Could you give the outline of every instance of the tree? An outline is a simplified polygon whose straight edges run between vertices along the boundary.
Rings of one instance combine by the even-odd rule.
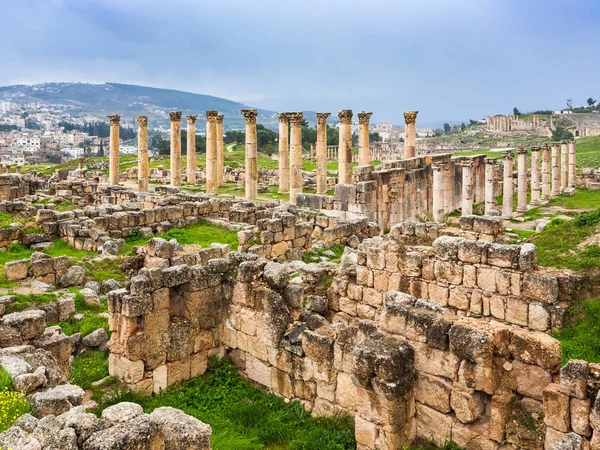
[[[465,131],[465,130],[467,127],[465,123],[463,122],[462,124],[461,122],[460,129],[461,127],[461,131]]]
[[[478,121],[477,120],[469,119],[469,123],[470,121],[469,125],[478,125]]]
[[[567,107],[570,111],[572,108],[572,106],[573,100],[569,98],[568,100],[567,98],[566,104],[567,102]]]
[[[444,134],[444,130],[440,128],[438,128],[434,130],[435,136],[439,136],[438,137],[443,135]]]
[[[521,114],[517,107],[514,107],[513,110],[513,115],[517,117],[521,115]]]
[[[591,97],[587,99],[587,103],[589,107],[593,107],[596,103],[597,101]]]
[[[381,142],[382,140],[382,138],[379,133],[375,132],[370,132],[369,135],[369,140],[373,142]]]
[[[327,145],[338,145],[339,143],[339,131],[337,128],[331,127],[327,124]]]
[[[450,133],[451,127],[448,123],[444,123],[443,127],[444,129],[444,134],[447,135]]]
[[[552,137],[552,141],[557,141],[573,139],[573,133],[566,128],[563,124],[559,123],[557,123],[554,129],[551,129]]]

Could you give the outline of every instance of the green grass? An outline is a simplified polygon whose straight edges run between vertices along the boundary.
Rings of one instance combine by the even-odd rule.
[[[4,389],[0,391],[0,432],[3,432],[12,426],[13,422],[22,415],[31,411],[30,405],[26,398],[24,393],[18,392],[13,392],[12,389]]]
[[[74,210],[82,208],[80,206],[75,204],[68,200],[64,200],[60,202],[57,202],[52,199],[47,198],[39,201],[37,204],[46,205],[51,203],[55,204],[56,210],[61,212]]]
[[[19,243],[13,243],[7,248],[0,251],[0,265],[3,266],[8,262],[23,259],[29,258],[33,252],[32,250],[23,245]]]
[[[423,440],[422,442],[417,443],[410,446],[405,446],[401,447],[401,450],[463,450],[462,447],[458,446],[455,442],[451,441],[447,442],[443,446],[439,447],[427,440]]]
[[[176,228],[172,229],[167,232],[157,236],[169,240],[175,238],[180,245],[196,244],[202,247],[209,247],[213,243],[230,244],[232,252],[238,249],[238,243],[237,232],[229,230],[219,225],[209,223],[205,220],[200,220],[197,224],[182,228]],[[139,238],[141,239],[130,240],[125,243],[125,253],[131,253],[133,246],[139,246],[146,245],[150,238]]]
[[[53,241],[53,246],[46,249],[45,248],[43,252],[53,257],[66,256],[77,259],[81,259],[82,257],[87,256],[94,257],[98,255],[96,252],[92,252],[81,250],[77,250],[70,246],[64,241],[64,240],[61,239]]]
[[[586,167],[596,168],[600,167],[600,136],[592,136],[588,137],[578,138],[576,141],[576,151],[577,167],[581,168]]]
[[[583,188],[578,188],[573,196],[556,196],[549,201],[549,206],[558,206],[567,209],[590,209],[597,208],[600,203],[600,191],[590,190]]]
[[[321,257],[325,256],[326,258],[325,252],[330,251],[334,253],[336,257],[328,257],[332,262],[339,263],[344,252],[344,245],[335,245],[331,247],[326,249],[316,249],[315,251],[305,252],[304,257],[305,262],[310,263],[317,263],[321,261]]]
[[[0,228],[8,228],[13,223],[19,223],[24,224],[32,221],[34,219],[31,217],[27,217],[19,216],[3,212],[0,212]]]
[[[8,390],[12,392],[13,388],[12,378],[8,371],[2,367],[0,367],[0,391]]]
[[[89,351],[83,355],[75,357],[73,363],[72,370],[69,381],[73,384],[77,385],[86,390],[89,390],[93,388],[92,383],[108,376],[108,360],[105,352],[97,351]]]
[[[110,279],[114,279],[117,281],[124,281],[126,277],[120,267],[122,260],[120,257],[115,259],[105,258],[99,261],[82,261],[81,263],[86,269],[86,276],[90,278],[92,281],[101,282]]]
[[[596,363],[600,362],[600,301],[595,300],[584,302],[582,312],[573,317],[570,324],[553,335],[557,339],[562,343],[562,354],[563,364],[572,359],[582,359],[592,363]]]
[[[43,304],[53,302],[58,300],[57,296],[53,294],[16,294],[16,300],[6,306],[5,313],[8,314],[13,312],[22,311],[26,309],[31,306],[38,306]]]
[[[589,269],[600,267],[600,248],[597,244],[589,245],[582,249],[576,248],[582,241],[591,235],[596,233],[596,229],[600,221],[600,209],[578,215],[572,220],[553,219],[536,237],[533,242],[537,247],[537,255],[538,263],[542,266],[546,266],[576,270]]]
[[[262,449],[283,450],[348,450],[355,449],[354,434],[350,419],[341,417],[323,418],[314,418],[296,401],[287,404],[283,399],[251,386],[241,378],[235,366],[226,359],[218,360],[211,356],[207,376],[193,379],[169,388],[161,394],[145,398],[135,394],[129,395],[120,393],[111,398],[100,403],[102,407],[127,399],[137,401],[148,413],[161,406],[171,406],[180,409],[206,423],[211,425],[213,431],[211,446],[214,450],[258,450]]]
[[[63,333],[69,336],[75,333],[79,332],[83,337],[100,328],[104,328],[106,332],[110,335],[108,323],[108,319],[100,316],[100,313],[106,312],[108,311],[107,302],[105,299],[99,306],[90,305],[86,304],[83,295],[76,289],[74,289],[75,294],[75,304],[76,312],[84,315],[84,319],[80,321],[75,321],[72,317],[68,321],[51,324],[60,326]]]

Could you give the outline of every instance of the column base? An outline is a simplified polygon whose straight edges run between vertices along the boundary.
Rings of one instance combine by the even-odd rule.
[[[522,208],[524,207],[518,207],[516,210],[517,213],[524,213],[528,211],[528,208],[526,207]]]

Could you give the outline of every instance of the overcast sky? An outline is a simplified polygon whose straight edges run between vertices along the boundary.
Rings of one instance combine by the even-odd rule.
[[[600,98],[600,0],[82,0],[0,0],[0,29],[3,42],[0,48],[0,85],[54,81],[119,82],[183,90],[214,95],[273,110],[311,110],[335,112],[340,109],[372,110],[375,119],[401,123],[403,110],[420,110],[419,121],[464,120],[496,113],[510,113],[515,105],[523,112],[535,108],[562,108],[567,98],[573,98],[575,105],[583,104],[588,97]]]

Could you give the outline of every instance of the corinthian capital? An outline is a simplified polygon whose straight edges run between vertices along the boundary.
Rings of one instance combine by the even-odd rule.
[[[214,110],[207,110],[206,113],[206,117],[207,121],[211,122],[215,122],[217,121],[218,111]]]
[[[350,124],[351,123],[353,114],[352,110],[340,110],[338,113],[338,118],[339,116],[340,123]]]
[[[111,127],[113,125],[114,125],[118,126],[120,122],[120,115],[116,114],[107,116],[109,119]]]
[[[507,151],[503,153],[502,154],[503,159],[508,159],[512,160],[514,157],[514,155],[512,151]]]
[[[288,121],[289,119],[289,114],[291,113],[284,112],[280,112],[282,113],[278,113],[278,118],[280,123],[284,123]]]
[[[405,112],[404,113],[405,122],[408,126],[408,124],[415,124],[418,111],[407,111]]]
[[[530,148],[531,152],[538,152],[540,151],[540,147],[538,146],[531,146]]]
[[[195,124],[196,121],[198,116],[196,115],[189,115],[185,118],[187,119],[187,124],[189,125],[191,125]]]
[[[327,118],[332,114],[330,113],[316,113],[317,121],[318,124],[326,124]]]
[[[367,124],[368,126],[371,117],[373,113],[371,112],[367,112],[363,111],[358,113],[359,123],[360,124]]]
[[[171,112],[169,113],[171,122],[181,121],[182,113],[181,111],[177,111],[175,112]]]
[[[137,121],[138,125],[141,127],[147,127],[148,123],[148,116],[138,116]]]
[[[528,150],[522,147],[519,147],[517,151],[518,154],[522,154],[526,155],[528,154]]]
[[[256,109],[243,109],[242,108],[241,113],[244,117],[246,121],[246,124],[256,124],[256,123],[258,112]]]
[[[302,121],[303,117],[303,113],[301,112],[290,112],[292,113],[288,113],[291,125],[294,126],[301,126]]]
[[[224,120],[224,115],[222,114],[218,114],[216,118],[216,120],[218,124],[222,124]]]

